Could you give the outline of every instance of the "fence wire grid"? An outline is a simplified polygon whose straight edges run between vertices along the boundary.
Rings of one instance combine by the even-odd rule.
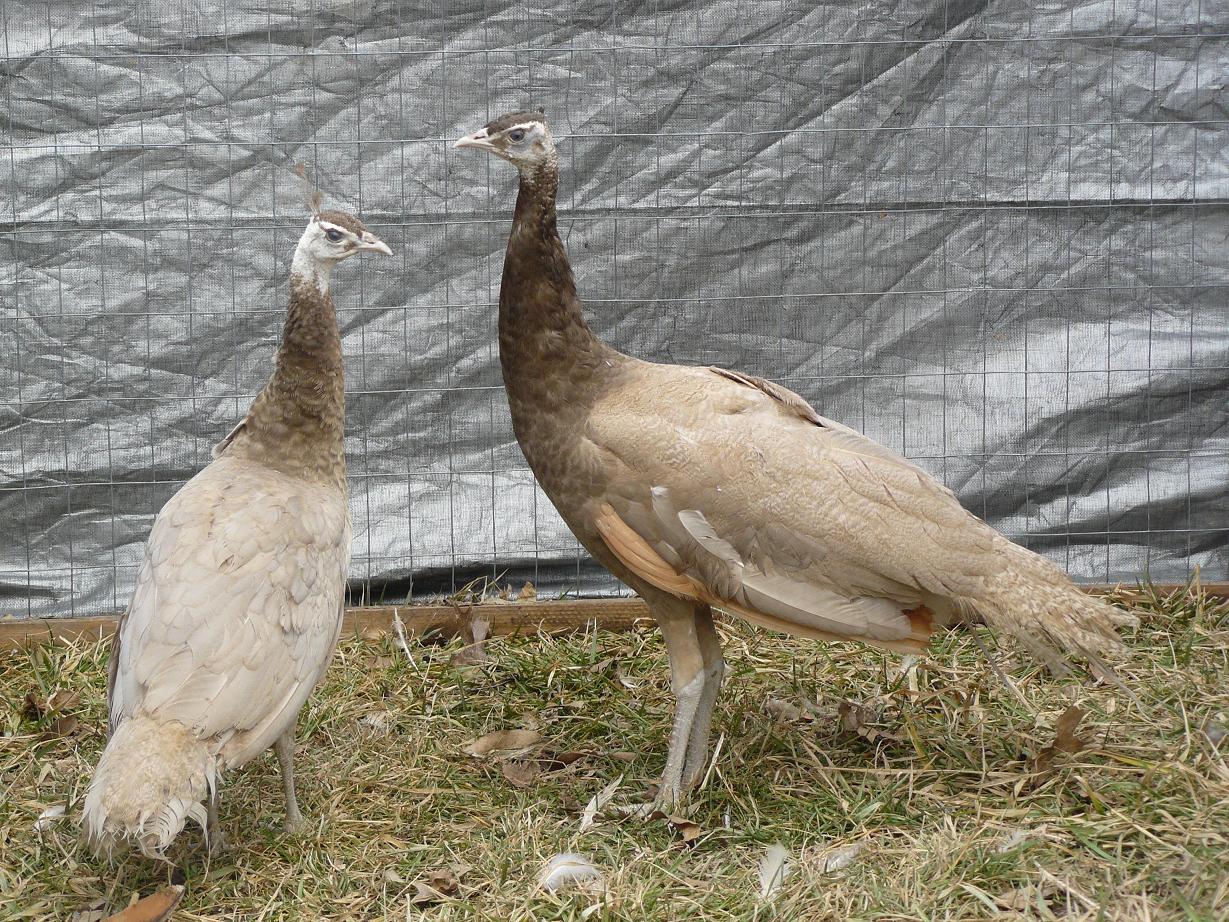
[[[627,3],[193,2],[138,4],[28,0],[0,5],[1,203],[0,492],[0,615],[80,616],[124,607],[153,515],[199,469],[266,379],[279,335],[291,252],[307,215],[291,164],[306,162],[332,205],[355,210],[396,252],[395,260],[349,263],[334,279],[349,376],[347,441],[355,534],[351,600],[377,602],[451,592],[473,579],[532,580],[548,593],[611,594],[622,590],[586,557],[533,481],[512,435],[498,368],[495,303],[515,187],[514,173],[450,145],[500,112],[542,105],[562,142],[561,225],[593,326],[618,348],[654,360],[728,366],[772,378],[932,471],[997,528],[1087,580],[1225,578],[1229,562],[1229,5],[1204,2],[1006,2],[724,0]]]

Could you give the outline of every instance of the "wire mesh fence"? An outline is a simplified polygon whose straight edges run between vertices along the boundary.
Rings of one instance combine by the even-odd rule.
[[[396,260],[345,266],[334,282],[347,355],[349,468],[355,531],[352,594],[357,602],[450,592],[475,578],[532,579],[548,592],[617,593],[617,583],[590,563],[534,483],[512,435],[498,370],[494,314],[515,176],[451,148],[452,139],[504,111],[543,105],[562,144],[561,224],[593,326],[617,347],[650,359],[734,367],[773,378],[937,474],[980,516],[1085,580],[1182,579],[1196,566],[1223,579],[1229,566],[1229,7],[1205,3],[682,2],[606,6],[381,2],[164,3],[118,12],[105,3],[28,1],[2,8],[0,174],[7,189],[1,217],[0,508],[6,531],[0,563],[0,608],[18,616],[88,614],[124,607],[152,515],[207,459],[267,377],[280,328],[291,250],[307,215],[291,164],[306,161],[332,205],[353,209],[396,250]]]

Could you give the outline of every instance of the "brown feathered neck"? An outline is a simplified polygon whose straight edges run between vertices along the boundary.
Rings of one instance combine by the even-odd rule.
[[[301,243],[293,262],[288,306],[282,337],[269,382],[256,397],[245,419],[215,453],[246,458],[304,480],[332,485],[344,492],[346,485],[344,446],[344,377],[341,339],[333,300],[329,290],[330,265],[311,262]]]
[[[601,392],[605,381],[623,357],[596,338],[585,322],[567,254],[557,229],[556,204],[559,166],[552,150],[551,155],[536,166],[523,168],[505,260],[499,303],[499,336],[501,364],[517,436],[524,442],[531,417],[554,413],[568,416],[583,412]]]

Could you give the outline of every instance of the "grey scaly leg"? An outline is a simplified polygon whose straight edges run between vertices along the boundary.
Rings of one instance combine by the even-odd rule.
[[[275,741],[274,747],[281,769],[284,791],[286,817],[284,823],[285,833],[292,834],[297,832],[304,826],[304,819],[299,809],[297,802],[293,772],[294,740],[294,731],[293,727]]]
[[[704,696],[706,677],[694,610],[689,604],[685,612],[659,613],[658,620],[665,640],[671,668],[672,689],[675,697],[675,713],[669,744],[666,764],[655,804],[659,808],[667,812],[685,800],[683,772],[698,710]]]
[[[215,857],[225,851],[228,846],[226,838],[221,829],[217,813],[218,793],[216,789],[211,791],[207,801],[207,813],[206,838],[209,856]]]
[[[706,605],[698,608],[695,620],[697,637],[702,655],[705,680],[690,734],[681,780],[683,790],[690,793],[699,782],[708,760],[710,732],[715,703],[722,684],[725,666],[721,651],[720,640],[713,623],[711,608]]]

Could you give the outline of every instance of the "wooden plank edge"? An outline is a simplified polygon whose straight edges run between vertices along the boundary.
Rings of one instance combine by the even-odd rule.
[[[469,605],[425,604],[350,608],[344,616],[342,637],[378,637],[392,630],[394,617],[400,619],[408,636],[421,637],[427,635],[448,638],[462,634],[475,618],[488,621],[490,636],[539,633],[564,633],[595,629],[618,632],[631,629],[637,622],[652,619],[648,607],[640,598],[611,598],[516,602],[494,602]],[[0,649],[18,648],[32,642],[97,640],[113,634],[118,615],[84,617],[0,620]],[[1207,596],[1229,599],[1229,582],[1203,582],[1200,587]],[[1139,587],[1122,584],[1097,584],[1080,587],[1090,592],[1136,591]],[[1185,584],[1154,584],[1150,589],[1163,596],[1190,588]]]
[[[408,636],[433,635],[444,639],[459,635],[476,619],[487,620],[491,636],[545,632],[564,633],[591,629],[627,631],[638,621],[651,618],[647,605],[638,598],[614,598],[519,602],[495,602],[472,605],[428,604],[349,608],[343,619],[342,637],[377,637],[393,630],[394,617],[399,617]],[[114,631],[119,615],[80,617],[0,620],[0,649],[18,648],[32,642],[63,641],[94,641],[110,636]]]

